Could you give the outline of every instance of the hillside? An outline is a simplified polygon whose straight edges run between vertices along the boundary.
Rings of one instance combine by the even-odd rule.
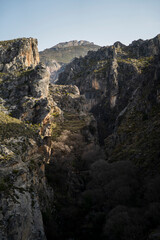
[[[160,179],[159,169],[160,171],[160,141],[159,137],[160,131],[160,122],[159,118],[160,110],[159,92],[160,82],[160,34],[154,38],[146,41],[141,40],[133,41],[128,47],[117,41],[113,46],[102,48],[95,52],[90,52],[83,58],[76,59],[65,67],[65,71],[59,75],[58,84],[76,85],[86,100],[85,104],[85,108],[94,115],[98,129],[98,137],[100,145],[104,147],[106,156],[99,159],[94,152],[94,156],[90,153],[87,159],[88,164],[92,161],[91,165],[88,165],[89,177],[83,190],[78,198],[79,202],[73,206],[68,208],[73,211],[75,215],[70,221],[73,225],[77,216],[81,216],[77,225],[75,223],[75,236],[80,235],[79,239],[106,239],[111,240],[116,239],[125,240],[142,239],[147,240],[149,239],[154,240],[159,239],[160,233],[160,223],[158,219],[159,214],[160,198],[158,187]],[[65,216],[68,222],[69,217]]]
[[[140,84],[146,78],[145,74],[150,77],[149,73],[153,67],[159,53],[160,35],[159,35],[153,39],[144,41],[140,40],[132,42],[128,47],[119,42],[117,42],[112,46],[100,48],[97,52],[90,52],[83,58],[76,59],[66,66],[65,70],[59,77],[58,84],[75,84],[79,89],[81,94],[85,96],[87,100],[87,105],[88,111],[92,111],[97,117],[99,116],[98,122],[100,123],[99,133],[103,135],[101,140],[103,141],[113,130],[115,126],[115,121],[118,116],[127,106],[135,90],[141,88]],[[158,66],[158,61],[155,65]]]
[[[61,43],[58,44],[53,47],[40,52],[40,60],[47,66],[50,71],[51,77],[51,82],[57,81],[59,73],[63,71],[66,64],[67,64],[72,61],[75,57],[85,56],[86,55],[88,51],[95,51],[99,49],[101,47],[87,41],[77,41],[75,40],[73,41]]]
[[[134,41],[128,46],[118,42],[111,46],[101,48],[96,51],[91,51],[83,57],[76,58],[68,64],[60,75],[57,84],[51,84],[49,74],[45,65],[39,62],[37,39],[29,38],[16,39],[0,43],[0,239],[7,240],[62,240],[86,240],[90,239],[97,240],[158,240],[160,236],[160,195],[159,191],[160,177],[160,48],[160,34],[154,38],[146,41],[140,40]],[[90,43],[72,41],[56,45],[57,49],[70,49],[70,44],[75,47],[88,45]]]

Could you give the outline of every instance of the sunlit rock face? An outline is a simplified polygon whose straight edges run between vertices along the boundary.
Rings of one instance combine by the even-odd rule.
[[[0,239],[6,240],[10,239],[17,240],[46,240],[43,226],[42,213],[48,205],[49,201],[48,198],[52,200],[52,192],[47,185],[45,175],[45,164],[50,153],[50,146],[43,142],[43,137],[49,137],[51,133],[50,126],[52,108],[53,102],[49,97],[49,80],[50,76],[45,66],[39,62],[39,56],[37,44],[37,40],[32,38],[24,38],[0,42]]]
[[[22,38],[8,41],[0,42],[0,65],[4,67],[1,68],[0,77],[1,84],[0,93],[0,105],[1,111],[11,115],[24,121],[28,121],[40,124],[43,120],[48,114],[51,110],[51,103],[49,103],[48,93],[49,91],[49,82],[50,76],[44,64],[39,63],[39,56],[37,44],[38,44],[37,40],[32,38]]]
[[[6,41],[1,41],[0,44],[0,71],[3,72],[7,72],[21,69],[22,68],[35,67],[39,62],[39,56],[37,44],[38,44],[37,39],[29,38],[20,38],[22,39],[18,39]]]

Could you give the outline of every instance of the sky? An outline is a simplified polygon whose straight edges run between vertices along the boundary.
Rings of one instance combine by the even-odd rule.
[[[40,51],[46,48],[50,48],[60,42],[64,42],[72,40],[87,40],[99,45],[102,46],[110,45],[117,41],[120,41],[127,45],[134,40],[140,39],[149,39],[154,37],[160,33],[160,0],[0,0],[0,6],[1,10],[0,19],[0,41],[23,37],[32,37],[38,39],[39,47]]]

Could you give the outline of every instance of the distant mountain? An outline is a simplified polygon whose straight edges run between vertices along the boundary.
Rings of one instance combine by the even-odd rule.
[[[56,82],[60,73],[64,70],[65,65],[71,62],[74,58],[82,56],[83,58],[88,52],[89,51],[96,51],[101,47],[97,45],[96,45],[92,42],[90,42],[82,40],[81,41],[73,40],[74,41],[64,42],[60,43],[54,46],[53,47],[40,52],[40,59],[48,68],[50,72],[51,76],[51,82]]]
[[[54,46],[53,48],[61,48],[72,47],[83,46],[87,46],[94,45],[95,46],[93,42],[91,42],[83,40],[78,41],[76,40],[72,40],[74,41],[64,42],[60,43]]]

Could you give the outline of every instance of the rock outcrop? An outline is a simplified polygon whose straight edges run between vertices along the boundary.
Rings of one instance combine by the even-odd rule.
[[[38,132],[34,127],[28,126],[19,120],[15,119],[0,112],[0,140],[1,144],[0,151],[0,220],[0,239],[8,240],[9,239],[31,239],[29,240],[36,239],[46,239],[44,231],[41,210],[48,205],[48,198],[51,197],[51,193],[49,193],[49,189],[46,184],[44,168],[45,157],[40,149],[41,143],[40,139],[38,139]]]
[[[0,62],[2,67],[0,74],[0,145],[0,222],[0,239],[6,240],[11,239],[15,240],[19,239],[42,240],[46,239],[43,226],[42,213],[47,208],[52,197],[52,191],[47,185],[45,175],[45,162],[47,162],[50,151],[50,147],[44,138],[51,136],[51,114],[53,110],[53,102],[49,95],[49,74],[43,64],[39,63],[39,57],[37,45],[37,40],[29,38],[30,39],[22,39],[0,42]]]
[[[1,41],[0,44],[0,72],[6,72],[10,71],[11,72],[16,70],[23,69],[30,67],[35,67],[39,62],[39,55],[37,45],[37,40],[32,38],[23,38],[19,39],[18,39],[6,41]]]
[[[80,94],[79,90],[77,86],[69,85],[60,85],[50,84],[50,92],[54,101],[55,102],[56,102],[60,109],[61,109],[66,112],[70,111],[71,112],[85,112],[85,104],[86,102],[84,96],[80,95]]]
[[[85,107],[86,99],[80,93],[78,87],[74,86],[64,85],[60,85],[50,84],[50,93],[55,104],[56,104],[56,109],[55,107],[53,115],[55,120],[52,123],[52,150],[54,153],[56,148],[57,141],[61,142],[62,148],[65,148],[63,142],[64,139],[67,140],[69,135],[71,139],[74,134],[78,134],[84,143],[84,144],[88,144],[92,143],[97,144],[97,125],[95,120],[92,114],[87,111]],[[54,161],[55,159],[52,155],[51,159]],[[64,153],[60,156],[63,158]],[[78,141],[76,144],[78,148],[78,144]],[[64,137],[65,133],[67,135]],[[72,145],[71,148],[72,150]]]

